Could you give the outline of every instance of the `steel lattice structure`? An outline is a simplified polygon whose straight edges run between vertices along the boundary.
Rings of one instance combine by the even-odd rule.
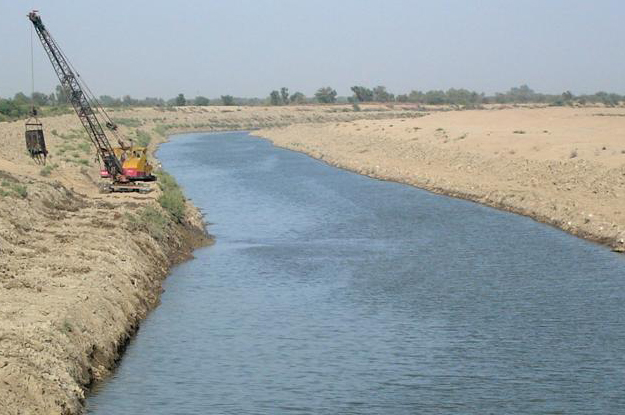
[[[96,148],[109,175],[117,181],[123,174],[121,162],[115,155],[108,139],[90,103],[89,99],[84,92],[69,62],[44,25],[39,15],[34,11],[28,15],[59,79],[60,83],[82,124]]]

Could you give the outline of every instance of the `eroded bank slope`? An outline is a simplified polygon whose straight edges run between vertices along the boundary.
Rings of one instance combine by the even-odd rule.
[[[156,305],[161,291],[161,283],[172,264],[189,255],[194,248],[208,242],[201,214],[180,197],[181,214],[174,215],[157,201],[164,192],[156,185],[150,194],[100,194],[96,185],[99,170],[87,141],[79,126],[64,117],[45,119],[51,157],[46,167],[36,165],[25,153],[22,123],[0,123],[0,251],[0,414],[73,414],[82,412],[83,398],[90,385],[106,376],[114,367],[126,343],[150,309]]]
[[[42,413],[46,414],[79,413],[86,388],[109,373],[126,342],[148,311],[157,303],[162,281],[171,265],[183,255],[187,255],[205,238],[201,217],[191,207],[181,224],[174,220],[148,197],[131,201],[126,198],[95,199],[72,191],[60,183],[29,180],[22,176],[0,173],[3,189],[9,189],[0,202],[0,401],[1,413]],[[26,186],[26,194],[13,194],[15,186]]]
[[[335,124],[302,124],[279,129],[262,130],[256,133],[273,141],[276,145],[303,152],[337,166],[377,178],[405,183],[436,192],[459,197],[529,216],[579,236],[606,244],[618,251],[625,251],[625,112],[623,108],[499,108],[490,110],[433,112],[421,118],[346,122]]]

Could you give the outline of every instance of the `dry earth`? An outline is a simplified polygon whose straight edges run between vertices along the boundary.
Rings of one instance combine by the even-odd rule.
[[[99,166],[94,160],[94,152],[74,114],[42,119],[50,155],[46,169],[34,163],[25,152],[23,122],[0,123],[0,414],[73,414],[82,412],[84,398],[91,385],[110,373],[129,338],[152,307],[157,304],[163,279],[173,263],[207,240],[200,213],[188,203],[186,219],[178,224],[156,201],[160,193],[157,185],[150,194],[100,194],[97,187]],[[339,122],[367,118],[409,118],[421,115],[419,111],[373,107],[369,111],[355,112],[348,106],[325,107],[257,108],[217,107],[200,108],[186,107],[175,110],[141,109],[111,112],[126,137],[151,136],[152,151],[170,133],[178,131],[247,129],[300,123]]]
[[[625,108],[574,108],[566,107],[530,108],[496,108],[483,110],[429,112],[425,117],[388,120],[366,120],[328,124],[300,124],[278,129],[262,130],[256,134],[274,141],[276,145],[306,153],[327,163],[377,178],[406,183],[436,192],[464,198],[531,217],[579,236],[603,243],[618,251],[625,251]]]

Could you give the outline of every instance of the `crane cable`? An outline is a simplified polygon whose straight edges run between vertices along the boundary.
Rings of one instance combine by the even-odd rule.
[[[97,113],[101,115],[107,121],[106,125],[110,124],[114,126],[115,124],[111,118],[102,106],[88,86],[83,80],[81,76],[60,46],[48,31],[48,34],[52,40],[57,46],[57,48],[73,72],[76,80],[80,85],[86,98]],[[124,137],[114,129],[110,129],[113,134],[116,138],[121,147],[125,147],[125,142]]]
[[[35,89],[34,62],[34,48],[33,27],[34,26],[30,25],[30,50],[31,82],[31,115],[35,116],[35,99],[34,97]]]

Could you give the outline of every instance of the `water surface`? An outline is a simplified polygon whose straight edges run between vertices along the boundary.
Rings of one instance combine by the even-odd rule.
[[[195,204],[205,211],[217,244],[196,252],[196,258],[175,268],[166,283],[161,305],[149,316],[130,345],[116,374],[87,401],[91,414],[502,414],[506,413],[551,414],[625,413],[625,257],[525,218],[464,201],[435,195],[404,185],[379,181],[346,172],[241,133],[223,134],[190,134],[164,145],[158,154],[165,168],[177,178]]]

